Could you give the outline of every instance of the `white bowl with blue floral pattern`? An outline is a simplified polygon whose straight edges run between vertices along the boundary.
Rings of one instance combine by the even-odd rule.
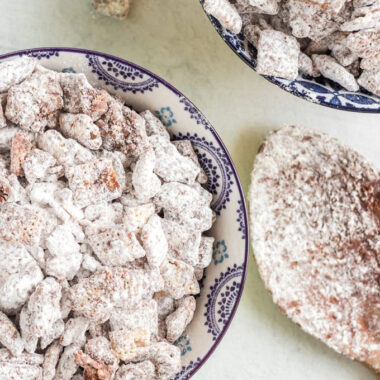
[[[215,243],[212,262],[205,272],[205,276],[201,281],[201,292],[197,299],[197,309],[193,320],[183,336],[178,339],[176,343],[181,349],[183,366],[181,371],[174,380],[182,380],[190,378],[210,356],[223,337],[233,318],[241,297],[245,280],[249,250],[248,223],[247,212],[242,188],[235,168],[228,152],[220,138],[201,112],[181,93],[165,81],[152,73],[128,61],[112,56],[92,51],[62,48],[44,48],[16,52],[0,56],[0,62],[9,59],[24,55],[36,57],[45,67],[64,72],[83,72],[93,86],[107,89],[111,93],[118,94],[131,106],[138,111],[149,109],[157,115],[176,139],[187,139],[192,142],[200,161],[208,176],[207,188],[214,194],[212,206],[217,216],[211,234],[215,239]]]
[[[372,94],[362,88],[360,92],[351,92],[345,89],[335,82],[322,77],[315,78],[305,75],[299,75],[296,80],[292,81],[276,77],[263,76],[268,80],[283,89],[297,96],[315,103],[341,110],[368,113],[380,113],[380,97]],[[246,39],[242,33],[236,35],[220,25],[218,20],[205,12],[218,33],[232,50],[249,66],[254,70],[256,66],[257,51],[255,47]],[[199,0],[203,8],[204,0]]]

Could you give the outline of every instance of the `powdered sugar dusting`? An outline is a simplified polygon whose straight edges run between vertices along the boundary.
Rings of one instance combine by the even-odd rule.
[[[380,371],[380,298],[379,294],[380,256],[380,174],[358,154],[328,136],[301,127],[285,127],[271,134],[259,152],[252,175],[252,182],[250,194],[253,243],[256,260],[263,278],[275,301],[285,313],[306,331],[320,339],[336,350],[354,359],[363,361]]]

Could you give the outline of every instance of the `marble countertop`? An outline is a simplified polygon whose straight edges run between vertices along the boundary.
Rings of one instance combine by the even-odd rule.
[[[237,167],[244,189],[248,189],[250,172],[257,148],[269,131],[287,124],[300,124],[327,132],[356,149],[380,168],[380,115],[352,113],[334,110],[310,103],[289,94],[263,79],[242,62],[227,46],[217,34],[203,12],[197,0],[135,0],[129,19],[123,22],[94,15],[90,9],[90,0],[0,0],[0,53],[35,47],[60,46],[93,49],[128,59],[152,71],[167,80],[190,98],[213,124],[227,146]],[[327,380],[331,379],[360,380],[376,379],[375,375],[363,366],[342,357],[302,331],[285,317],[273,303],[265,290],[254,262],[250,260],[245,291],[234,321],[217,350],[193,378],[213,380],[227,379],[246,380],[250,379],[267,380]]]

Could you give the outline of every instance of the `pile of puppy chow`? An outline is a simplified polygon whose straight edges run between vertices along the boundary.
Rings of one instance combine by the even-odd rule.
[[[11,380],[98,380],[169,379],[181,369],[180,350],[173,344],[182,334],[192,319],[196,306],[194,297],[200,290],[198,282],[211,261],[213,238],[203,235],[212,225],[216,217],[210,207],[212,196],[203,186],[207,178],[189,141],[172,141],[164,125],[149,111],[138,113],[125,105],[123,100],[91,85],[83,74],[59,73],[40,66],[33,58],[24,57],[0,63],[0,378]]]
[[[294,81],[299,73],[314,77],[323,76],[336,82],[349,91],[359,91],[359,86],[380,97],[380,0],[205,0],[204,5],[205,10],[216,18],[226,28],[237,34],[241,33],[257,48],[257,72],[264,75],[275,76]]]

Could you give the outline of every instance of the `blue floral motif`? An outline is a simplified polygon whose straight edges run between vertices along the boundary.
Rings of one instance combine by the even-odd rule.
[[[173,380],[186,380],[190,378],[198,367],[201,364],[202,360],[199,356],[195,361],[190,361],[188,365],[187,366],[183,366],[181,371],[175,376]]]
[[[242,235],[242,239],[245,240],[246,238],[246,222],[244,217],[245,209],[244,205],[242,200],[238,200],[238,204],[239,206],[237,210],[238,216],[236,220],[237,221],[239,225],[238,230]]]
[[[300,75],[295,81],[291,81],[274,77],[265,76],[265,78],[288,92],[316,103],[335,108],[340,109],[363,112],[380,112],[380,97],[373,95],[362,89],[360,93],[354,93],[346,90],[336,83],[328,79],[321,77],[315,78],[305,75]],[[256,65],[257,51],[255,47],[246,39],[242,33],[236,35],[221,25],[217,19],[210,15],[208,15],[211,22],[219,34],[234,52],[246,63],[255,70]],[[203,7],[204,0],[199,0]]]
[[[181,356],[187,355],[186,354],[187,352],[192,351],[191,345],[190,343],[190,339],[188,335],[183,335],[177,339],[174,343],[181,351]]]
[[[64,73],[76,73],[75,69],[72,67],[66,67],[68,68],[63,68],[62,71]]]
[[[178,135],[173,136],[174,139],[185,140],[190,140],[197,155],[200,163],[206,174],[208,179],[206,186],[207,188],[214,196],[211,206],[218,216],[226,208],[226,204],[230,201],[230,196],[232,192],[232,187],[234,183],[234,174],[231,165],[225,152],[221,147],[216,147],[211,141],[207,141],[204,137],[200,137],[197,133],[193,134],[187,133],[186,134],[178,133]]]
[[[229,256],[227,252],[227,248],[226,244],[224,240],[222,240],[217,242],[216,242],[214,246],[212,257],[215,265],[222,263],[225,259],[229,258]]]
[[[244,273],[244,265],[238,266],[235,263],[232,267],[228,267],[226,272],[222,273],[219,278],[216,279],[214,285],[210,286],[210,291],[207,295],[206,311],[204,314],[206,318],[205,324],[208,328],[208,333],[212,334],[214,342],[217,339],[224,327],[229,321],[239,295],[239,291]]]
[[[50,49],[48,50],[36,50],[26,51],[22,53],[20,53],[20,56],[25,55],[26,55],[29,57],[33,57],[39,59],[37,60],[45,59],[49,59],[52,57],[57,57],[59,56],[59,52],[58,50]]]
[[[177,123],[176,119],[174,118],[174,114],[169,105],[166,107],[161,107],[160,110],[158,110],[154,111],[155,114],[167,128]]]
[[[131,92],[134,94],[139,93],[143,93],[147,91],[152,91],[160,86],[158,80],[140,70],[137,67],[121,62],[109,57],[100,57],[96,55],[86,54],[86,58],[88,59],[88,64],[91,68],[92,72],[96,74],[99,80],[104,81],[107,86],[111,86],[116,90],[120,89],[124,92]]]

